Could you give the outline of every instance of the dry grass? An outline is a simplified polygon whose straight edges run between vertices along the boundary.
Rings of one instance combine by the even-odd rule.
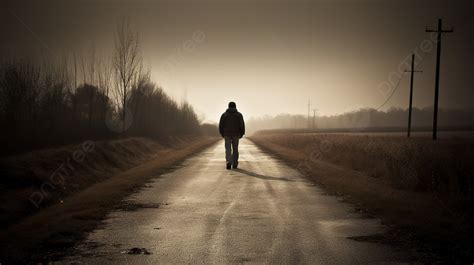
[[[63,202],[52,205],[12,225],[6,229],[2,229],[0,239],[2,243],[1,254],[3,259],[10,259],[15,262],[29,262],[36,260],[40,261],[44,259],[47,251],[59,252],[73,245],[83,234],[96,226],[104,217],[110,209],[124,197],[151,178],[167,170],[178,162],[198,152],[216,142],[218,138],[209,137],[193,138],[183,138],[179,137],[162,145],[156,142],[152,144],[143,139],[135,140],[131,139],[122,141],[136,141],[141,142],[132,144],[133,147],[124,147],[130,144],[105,142],[97,144],[107,146],[125,157],[111,157],[111,151],[102,150],[103,154],[97,154],[98,157],[91,158],[88,172],[93,172],[100,167],[106,168],[105,159],[97,160],[102,155],[109,157],[109,160],[118,159],[117,166],[114,171],[116,173],[110,173],[108,178],[98,183],[90,183],[85,188],[66,197]],[[149,160],[125,171],[116,169],[122,165],[135,163],[139,160]],[[143,151],[143,156],[135,161],[127,162],[133,155]],[[141,145],[146,143],[146,147]]]
[[[251,138],[261,143],[268,142],[305,153],[308,159],[314,159],[326,161],[358,171],[387,182],[396,189],[420,191],[430,191],[465,198],[472,196],[472,181],[474,169],[474,139],[445,139],[434,142],[430,139],[422,138],[407,139],[403,137],[357,135],[343,134],[265,133],[256,135]]]
[[[196,137],[180,137],[155,140],[143,138],[132,138],[109,141],[85,141],[79,144],[35,151],[20,155],[2,158],[0,162],[2,174],[0,192],[0,223],[4,227],[16,222],[20,219],[41,209],[60,202],[70,195],[91,185],[102,181],[122,170],[130,168],[149,159],[157,153],[180,148]]]
[[[331,192],[342,195],[351,202],[358,204],[357,208],[364,208],[387,223],[391,224],[427,239],[443,252],[450,252],[446,255],[462,255],[468,259],[472,258],[472,240],[470,240],[472,217],[473,151],[474,143],[472,139],[449,139],[433,142],[428,139],[407,139],[402,137],[332,134],[310,134],[266,131],[252,136],[251,140],[264,149],[276,155]]]

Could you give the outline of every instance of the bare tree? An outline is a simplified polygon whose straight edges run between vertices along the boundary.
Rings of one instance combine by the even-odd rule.
[[[89,50],[89,71],[90,79],[89,83],[92,85],[96,85],[95,73],[96,67],[96,53],[95,46],[92,44]],[[92,130],[93,110],[93,109],[95,105],[95,100],[94,96],[96,95],[95,90],[91,89],[90,88],[89,95],[89,109],[88,113],[89,125],[89,130],[93,131]]]
[[[118,25],[115,44],[115,49],[112,54],[97,52],[94,47],[87,52],[74,53],[70,56],[51,58],[33,62],[25,61],[0,62],[0,135],[0,156],[11,152],[70,143],[83,139],[108,139],[115,135],[104,121],[109,113],[114,117],[123,121],[122,131],[127,130],[127,135],[143,137],[160,137],[174,135],[200,134],[199,119],[189,104],[178,104],[151,80],[150,69],[144,66],[139,51],[139,44],[137,34],[131,31],[127,22]],[[134,122],[130,124],[124,121],[133,115]]]
[[[138,34],[133,32],[130,28],[128,21],[124,20],[118,25],[115,40],[114,67],[117,80],[116,92],[117,94],[121,110],[121,115],[123,127],[122,128],[125,132],[126,106],[131,88],[133,86],[133,82],[137,80],[142,63],[142,59],[139,53],[139,45]]]
[[[105,119],[106,113],[110,106],[110,89],[112,85],[112,63],[111,59],[108,55],[107,57],[102,58],[101,63],[98,63],[98,85],[102,90],[103,95],[101,105],[101,111],[100,116],[102,121],[106,120]],[[105,134],[105,130],[103,133]]]

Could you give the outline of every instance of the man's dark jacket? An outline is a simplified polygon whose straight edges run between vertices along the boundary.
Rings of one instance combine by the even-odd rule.
[[[225,113],[223,113],[220,119],[219,127],[219,131],[222,136],[235,136],[242,137],[245,133],[245,126],[242,114],[238,112],[236,108],[228,108]]]

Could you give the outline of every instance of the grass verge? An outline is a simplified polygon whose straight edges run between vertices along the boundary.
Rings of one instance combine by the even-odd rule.
[[[2,243],[1,250],[1,262],[26,263],[33,261],[48,261],[52,259],[51,253],[59,253],[69,248],[87,232],[92,230],[119,201],[139,187],[152,177],[162,174],[178,163],[215,143],[219,138],[194,138],[179,139],[172,145],[162,146],[151,155],[146,155],[136,161],[147,160],[126,171],[115,170],[115,174],[109,176],[98,183],[93,184],[64,198],[61,202],[42,209],[14,224],[2,229],[0,239]],[[90,161],[100,165],[100,161]],[[125,156],[130,157],[131,153]],[[105,156],[112,155],[106,153]]]
[[[366,210],[373,215],[381,218],[384,223],[394,225],[403,232],[396,235],[400,237],[409,233],[420,243],[424,244],[434,253],[440,254],[443,259],[455,261],[472,261],[472,255],[472,211],[470,202],[459,188],[458,177],[469,172],[472,141],[467,140],[442,142],[433,144],[422,139],[410,140],[400,138],[377,136],[363,136],[319,134],[294,134],[287,132],[264,132],[255,135],[249,138],[261,148],[278,157],[330,192],[342,196],[348,201],[358,204],[357,208]],[[429,183],[433,179],[437,180],[441,183]],[[427,163],[430,158],[435,160]]]

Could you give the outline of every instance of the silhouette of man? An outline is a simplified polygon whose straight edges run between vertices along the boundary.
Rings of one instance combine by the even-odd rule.
[[[238,160],[239,154],[238,149],[239,139],[242,138],[245,133],[245,126],[242,114],[237,111],[236,104],[233,102],[229,102],[227,111],[222,114],[220,119],[219,126],[219,131],[221,135],[225,140],[226,158],[226,168],[231,170],[231,167],[235,169],[238,167]]]

